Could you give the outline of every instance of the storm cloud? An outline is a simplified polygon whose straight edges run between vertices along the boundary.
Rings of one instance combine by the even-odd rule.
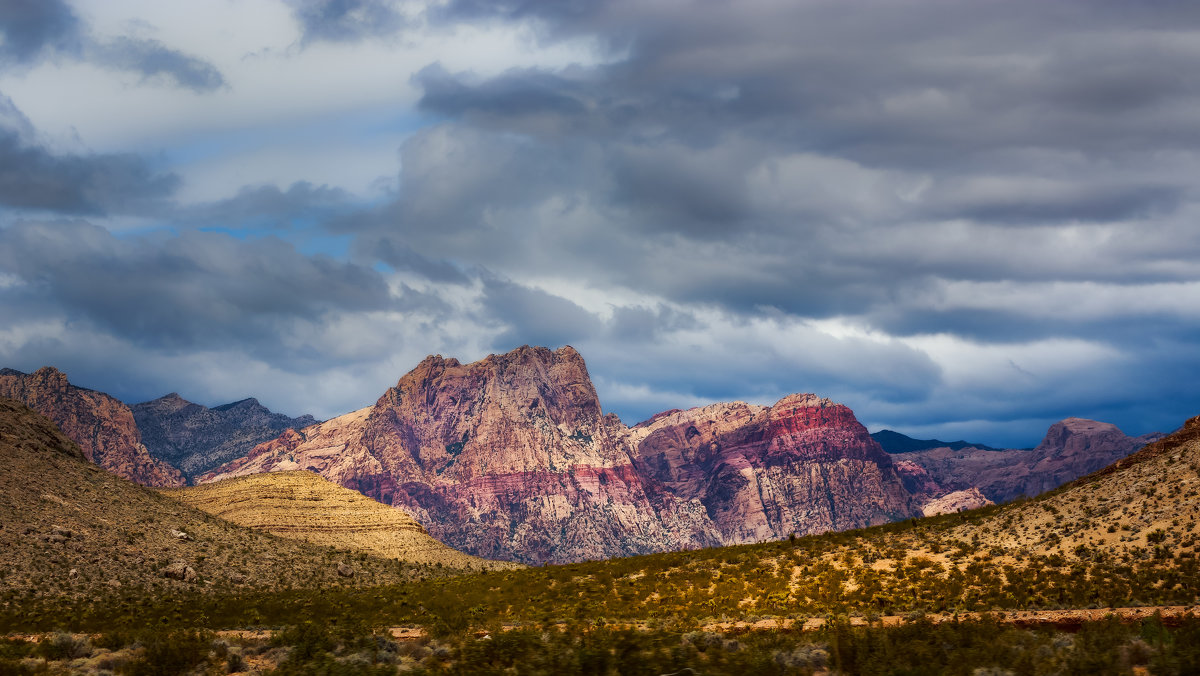
[[[59,348],[85,372],[106,378],[62,327],[85,326],[126,363],[195,363],[207,350],[262,374],[264,393],[303,407],[294,384],[312,376],[341,383],[307,409],[322,413],[369,400],[427,352],[472,359],[525,344],[574,345],[586,357],[605,406],[632,422],[662,409],[738,398],[766,404],[789,392],[812,391],[844,401],[869,425],[998,445],[1032,445],[1052,421],[1070,415],[1108,419],[1132,434],[1170,428],[1200,411],[1200,397],[1183,385],[1200,376],[1200,271],[1200,5],[1182,2],[951,3],[935,0],[777,3],[480,2],[290,1],[262,9],[268,27],[238,32],[235,49],[217,35],[177,45],[179,16],[157,15],[162,30],[97,32],[67,3],[10,3],[0,15],[12,106],[0,115],[0,203],[12,213],[0,223],[0,295],[20,320],[0,335],[0,354],[21,368]],[[121,141],[90,152],[59,142],[73,127],[20,74],[73,62],[141,77],[133,86],[165,123],[151,133],[109,121]],[[366,166],[391,168],[368,187],[339,179],[355,159],[323,160],[345,138]],[[163,80],[215,102],[196,114],[163,91]],[[195,382],[206,392],[224,392],[235,376],[217,367]],[[218,193],[193,181],[217,174],[236,189]],[[166,378],[146,376],[139,392]]]
[[[0,56],[11,63],[29,66],[41,60],[54,58],[83,59],[102,67],[139,73],[148,79],[165,79],[179,86],[199,92],[211,91],[225,84],[224,77],[216,67],[203,60],[167,46],[156,40],[122,35],[111,39],[97,38],[69,4],[60,0],[7,0],[0,4]]]

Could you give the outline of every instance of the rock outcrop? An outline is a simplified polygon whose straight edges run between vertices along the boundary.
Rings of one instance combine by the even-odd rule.
[[[662,414],[630,430],[613,415],[604,415],[582,358],[574,349],[523,348],[467,365],[437,356],[427,358],[369,408],[307,428],[288,431],[242,458],[206,474],[201,481],[268,471],[306,469],[388,504],[404,507],[440,541],[477,556],[534,563],[571,561],[753,541],[869,524],[919,513],[885,455],[847,408],[810,395],[789,396],[771,408],[739,403]]]
[[[257,445],[275,438],[283,431],[290,428],[299,429],[317,423],[310,415],[293,418],[273,412],[251,398],[211,408],[187,401],[174,392],[158,399],[133,405],[131,409],[144,444],[152,456],[178,468],[190,482],[197,476],[231,460],[244,456]]]
[[[151,486],[179,486],[184,484],[183,474],[169,464],[153,458],[143,444],[131,410],[127,405],[106,394],[70,385],[66,375],[52,367],[44,367],[31,374],[9,369],[0,369],[0,395],[20,401],[53,421],[65,435],[79,445],[87,459],[115,474],[140,484]]]
[[[1015,449],[996,451],[967,447],[956,450],[946,447],[905,453],[902,457],[907,461],[920,466],[943,492],[963,490],[976,487],[989,499],[997,503],[1009,501],[1022,495],[1035,496],[1095,471],[1131,454],[1143,446],[1164,436],[1156,433],[1137,437],[1128,437],[1112,424],[1077,418],[1068,418],[1051,426],[1042,442],[1032,450]]]
[[[976,487],[965,490],[952,492],[938,498],[931,500],[923,505],[922,510],[923,515],[927,517],[943,514],[954,513],[995,504],[986,498]]]

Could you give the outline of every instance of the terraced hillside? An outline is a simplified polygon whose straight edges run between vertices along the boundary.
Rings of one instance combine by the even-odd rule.
[[[0,609],[18,609],[33,598],[119,596],[168,591],[218,592],[399,583],[427,573],[424,568],[296,541],[241,527],[121,478],[85,460],[84,453],[49,420],[16,400],[0,398],[0,595]]]
[[[435,540],[404,510],[382,504],[307,471],[287,471],[239,477],[188,488],[163,490],[165,495],[236,524],[283,537],[341,549],[365,552],[379,557],[423,564],[436,564],[455,569],[500,570],[519,568],[519,564],[486,560],[459,552]]]

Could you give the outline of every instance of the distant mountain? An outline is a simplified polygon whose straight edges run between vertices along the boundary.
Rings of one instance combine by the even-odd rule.
[[[288,428],[300,429],[317,422],[310,414],[294,418],[272,412],[252,398],[210,408],[187,401],[174,392],[158,399],[133,405],[131,409],[144,443],[151,455],[180,469],[190,483],[201,474],[235,458],[243,456],[258,444],[273,439]]]
[[[65,435],[79,445],[87,459],[115,474],[141,484],[152,486],[179,486],[184,484],[183,474],[168,463],[152,457],[143,442],[133,415],[128,406],[109,395],[70,384],[66,375],[52,367],[44,367],[31,374],[5,368],[0,371],[0,395],[20,401],[52,420]]]
[[[976,487],[989,499],[996,502],[1005,502],[1022,495],[1032,497],[1100,469],[1136,451],[1143,446],[1164,436],[1160,432],[1131,438],[1112,424],[1077,418],[1068,418],[1051,426],[1042,442],[1032,450],[985,450],[969,446],[958,449],[942,447],[904,453],[905,465],[915,474],[911,467],[919,467],[940,491],[957,491]]]
[[[949,448],[956,451],[968,447],[991,451],[1002,450],[981,444],[969,442],[961,440],[952,442],[946,442],[935,439],[924,440],[912,438],[900,433],[885,429],[878,432],[872,433],[870,436],[877,441],[886,452],[894,454],[906,453],[936,448]]]
[[[484,560],[461,553],[435,540],[406,512],[399,508],[389,507],[310,472],[296,471],[251,475],[198,486],[164,491],[168,496],[236,524],[280,536],[344,550],[360,551],[384,558],[463,569],[510,569],[521,566],[510,563]]]
[[[114,475],[87,461],[83,449],[59,430],[51,420],[15,400],[0,397],[0,456],[5,461],[0,476],[0,570],[4,594],[12,604],[38,596],[72,596],[91,599],[129,593],[133,588],[156,594],[172,590],[268,589],[289,586],[319,586],[336,583],[369,585],[408,581],[418,574],[414,567],[400,567],[394,562],[284,539],[237,526]],[[338,573],[338,563],[350,567],[351,577]]]
[[[526,347],[469,364],[436,356],[427,358],[369,408],[282,436],[201,477],[202,481],[270,471],[307,469],[387,504],[405,507],[440,541],[478,556],[536,563],[573,561],[782,538],[792,534],[851,528],[919,514],[919,507],[905,490],[888,457],[846,407],[812,395],[789,395],[772,407],[735,403],[662,414],[629,429],[615,415],[604,415],[581,355],[568,346],[556,351]]]

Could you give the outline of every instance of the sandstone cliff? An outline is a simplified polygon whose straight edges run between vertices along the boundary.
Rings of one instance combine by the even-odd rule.
[[[943,492],[962,490],[977,487],[989,499],[995,502],[1005,502],[1022,495],[1034,496],[1100,469],[1163,436],[1159,433],[1130,438],[1112,424],[1077,418],[1068,418],[1051,426],[1042,442],[1032,450],[1015,449],[996,451],[967,447],[955,450],[946,447],[905,453],[902,458],[923,468]]]
[[[185,483],[182,474],[169,464],[153,458],[143,444],[131,410],[127,405],[106,394],[71,385],[65,374],[51,367],[43,367],[31,375],[11,369],[0,369],[0,395],[21,401],[54,422],[67,437],[79,444],[87,459],[117,475],[147,486],[180,486]]]
[[[793,533],[804,534],[861,527],[916,515],[916,506],[891,461],[847,407],[808,393],[785,397],[770,408],[741,403],[717,404],[656,417],[631,430],[644,471],[680,497],[700,500],[717,527],[723,543],[731,544],[781,538]]]
[[[630,430],[613,415],[604,415],[582,358],[574,349],[523,348],[468,364],[436,356],[427,358],[370,408],[281,436],[201,478],[206,481],[256,472],[307,469],[378,500],[406,508],[439,540],[473,555],[533,563],[572,561],[760,540],[871,524],[919,513],[885,455],[847,408],[810,395],[791,396],[768,408],[736,403],[663,414]]]
[[[131,409],[144,444],[152,456],[179,468],[190,482],[197,476],[231,460],[244,456],[257,445],[275,438],[284,430],[290,428],[300,429],[316,422],[310,415],[293,418],[272,412],[253,398],[211,408],[187,401],[174,392],[158,399],[133,405]]]

